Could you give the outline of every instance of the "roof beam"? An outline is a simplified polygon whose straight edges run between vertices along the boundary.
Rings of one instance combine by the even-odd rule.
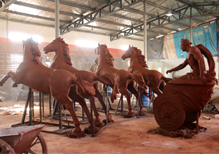
[[[0,8],[0,12],[2,12],[8,7],[12,4],[18,0],[10,0],[10,1],[5,4],[5,5]]]
[[[55,21],[55,19],[54,18],[50,18],[36,15],[29,14],[15,11],[9,10],[7,10],[7,13],[16,14],[16,15],[20,15],[24,16],[29,17],[40,19],[50,21]],[[64,20],[60,20],[60,22],[65,23],[69,23],[69,21]]]
[[[18,1],[13,4],[15,4],[28,7],[37,9],[49,12],[55,13],[55,9],[52,9],[36,5],[30,4],[31,3],[26,3]],[[60,14],[65,15],[77,17],[81,17],[81,15],[67,12],[61,11],[60,10]]]
[[[95,21],[99,20],[107,16],[115,14],[117,12],[127,8],[127,7],[131,6],[140,2],[142,2],[145,0],[132,0],[132,2],[131,4],[126,6],[122,6],[122,0],[115,0],[111,2],[110,3],[105,5],[98,9],[83,17],[75,21],[74,21],[70,24],[66,26],[61,28],[60,31],[61,31],[60,34],[64,34],[74,29],[79,28],[92,22]],[[108,8],[109,10],[108,14],[102,14],[102,10]]]
[[[85,5],[81,5],[76,3],[64,1],[65,0],[59,0],[59,3],[65,5],[78,8],[89,11],[94,11],[95,9]],[[55,0],[46,0],[49,1],[55,2]]]
[[[208,10],[208,9],[200,7],[200,4],[199,6],[194,3],[187,0],[175,0],[177,1],[184,4],[189,5],[194,8],[202,11],[206,13],[215,14],[215,12],[211,11]],[[203,7],[207,5],[202,5]],[[212,2],[211,5],[214,5]]]

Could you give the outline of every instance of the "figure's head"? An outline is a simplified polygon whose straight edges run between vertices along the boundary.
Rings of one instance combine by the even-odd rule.
[[[191,46],[192,43],[187,39],[181,39],[181,49],[184,51],[188,51],[186,49]]]

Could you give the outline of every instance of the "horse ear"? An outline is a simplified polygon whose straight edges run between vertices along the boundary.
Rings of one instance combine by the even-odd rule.
[[[99,42],[98,44],[98,48],[100,46]]]
[[[129,48],[131,48],[131,45],[129,45]]]

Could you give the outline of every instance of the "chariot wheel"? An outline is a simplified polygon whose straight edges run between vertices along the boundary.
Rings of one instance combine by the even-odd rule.
[[[163,97],[165,98],[161,98],[155,99],[154,104],[154,115],[157,122],[162,129],[169,130],[169,131],[178,129],[184,123],[185,119],[185,112],[180,103],[177,101],[169,97]]]
[[[41,134],[39,133],[35,140],[33,142],[28,150],[24,152],[25,154],[32,153],[39,153],[46,154],[48,153],[47,146],[45,140]]]
[[[0,139],[0,154],[15,154],[15,152],[11,146],[7,143],[4,141]]]

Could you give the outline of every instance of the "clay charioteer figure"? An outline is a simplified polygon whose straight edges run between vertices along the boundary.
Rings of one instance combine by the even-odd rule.
[[[187,39],[182,39],[181,42],[181,49],[186,52],[188,53],[187,57],[184,62],[176,67],[171,69],[166,72],[167,74],[172,72],[173,71],[177,71],[184,68],[188,65],[192,68],[192,72],[182,76],[177,79],[201,79],[204,84],[206,84],[207,81],[211,82],[213,80],[217,80],[213,77],[215,77],[214,65],[214,61],[212,56],[209,50],[201,44],[198,45],[193,47],[191,45],[192,43]],[[209,66],[209,70],[206,74],[205,70],[205,66],[204,59],[202,55],[202,54],[207,58]]]

